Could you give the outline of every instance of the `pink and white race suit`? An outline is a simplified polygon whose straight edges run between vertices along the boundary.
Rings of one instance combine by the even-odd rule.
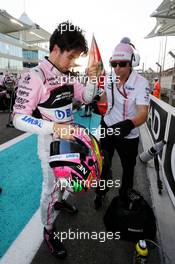
[[[53,139],[53,126],[54,122],[65,124],[72,123],[73,121],[72,106],[73,97],[80,102],[87,103],[91,102],[96,93],[96,88],[94,88],[94,84],[89,84],[85,87],[77,81],[75,77],[70,78],[70,76],[62,73],[46,58],[36,67],[27,72],[23,73],[19,81],[16,100],[13,111],[13,122],[15,127],[20,130],[38,134],[38,152],[43,172],[43,182],[41,200],[41,217],[43,224],[46,228],[51,228],[56,216],[53,206],[55,202],[62,199],[62,193],[59,186],[58,181],[55,177],[53,171],[50,167],[48,161],[49,160],[50,144]]]

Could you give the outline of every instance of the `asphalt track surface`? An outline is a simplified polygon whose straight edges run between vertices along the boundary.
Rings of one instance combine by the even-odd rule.
[[[89,263],[94,264],[133,264],[133,258],[135,243],[122,240],[110,240],[104,237],[105,227],[103,221],[103,217],[107,208],[109,205],[112,198],[118,194],[118,189],[113,187],[107,195],[103,208],[97,211],[94,208],[93,200],[95,195],[93,191],[83,194],[79,194],[68,198],[70,203],[75,203],[79,211],[77,215],[72,215],[62,212],[58,215],[55,224],[59,233],[63,232],[68,235],[69,231],[74,232],[75,239],[71,237],[64,240],[64,244],[68,251],[68,255],[66,259],[62,260],[57,259],[50,255],[44,242],[41,245],[38,251],[33,259],[32,264],[57,264],[55,263],[72,264],[74,263],[79,264]],[[135,189],[139,190],[144,197],[149,202],[150,206],[152,203],[150,199],[149,183],[146,174],[145,166],[138,160],[135,172]],[[1,144],[21,134],[22,133],[14,128],[6,128],[8,117],[8,113],[0,113],[1,116],[0,121],[1,125],[0,126],[0,144]],[[113,160],[113,179],[121,179],[122,170],[121,168],[120,161],[116,153]],[[157,264],[161,263],[160,258],[160,253],[157,247],[149,250],[148,264]],[[79,239],[80,232],[87,232],[89,235],[89,239]],[[95,231],[98,239],[93,239],[91,236]],[[140,152],[142,151],[142,147],[140,143]]]
[[[97,211],[94,208],[94,202],[93,202],[95,195],[93,191],[83,194],[84,193],[68,198],[69,202],[77,206],[79,211],[77,215],[70,215],[61,211],[56,220],[57,233],[66,232],[68,236],[69,230],[75,233],[75,238],[71,235],[69,239],[64,240],[64,244],[68,251],[68,257],[64,260],[59,260],[50,255],[44,241],[41,245],[31,264],[54,264],[58,263],[69,264],[85,264],[83,263],[92,264],[132,264],[135,245],[135,243],[119,240],[113,240],[105,239],[105,242],[101,242],[103,234],[106,230],[103,221],[103,217],[107,208],[109,205],[112,198],[119,193],[117,188],[111,188],[105,200],[103,208]],[[144,165],[138,160],[137,166],[135,172],[135,188],[141,192],[147,201],[151,204],[149,189],[149,185],[147,179]],[[114,179],[120,179],[122,174],[120,162],[118,155],[115,155],[113,162],[113,175]],[[149,249],[149,255],[148,264],[160,264],[160,254],[157,248]],[[78,236],[80,232],[87,232],[90,234],[95,231],[101,239],[79,239]]]

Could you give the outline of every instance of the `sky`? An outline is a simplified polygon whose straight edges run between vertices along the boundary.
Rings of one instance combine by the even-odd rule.
[[[145,38],[155,26],[156,22],[155,18],[150,17],[151,13],[153,13],[163,0],[111,0],[90,0],[86,1],[82,0],[44,0],[0,0],[0,9],[5,9],[8,13],[17,18],[25,11],[31,19],[34,22],[38,24],[43,28],[51,33],[52,33],[59,23],[68,20],[74,24],[80,26],[85,32],[89,47],[91,42],[92,34],[94,33],[106,69],[109,64],[109,59],[115,46],[118,44],[123,37],[129,37],[141,56],[140,68],[146,69],[151,68],[156,71],[157,69],[156,62],[162,63],[163,57],[165,51],[165,68],[172,67],[173,65],[173,59],[168,55],[168,51],[175,50],[175,37],[167,37],[167,48],[164,52],[165,41],[165,37],[157,37],[146,39]],[[87,59],[82,63],[86,63]]]

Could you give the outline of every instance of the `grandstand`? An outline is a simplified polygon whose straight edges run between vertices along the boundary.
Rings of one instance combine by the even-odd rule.
[[[25,12],[21,15],[22,16],[18,19],[12,16],[4,10],[0,9],[0,74],[7,72],[16,74],[21,72],[24,68],[30,68],[36,66],[41,59],[49,53],[48,48],[48,42],[50,37],[50,33],[45,30],[31,20]]]

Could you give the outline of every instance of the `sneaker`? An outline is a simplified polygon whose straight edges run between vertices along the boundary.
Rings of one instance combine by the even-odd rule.
[[[78,210],[75,206],[70,204],[67,202],[65,201],[67,200],[63,200],[60,202],[57,201],[54,205],[54,209],[57,211],[59,210],[67,212],[71,214],[75,214],[79,211]]]
[[[54,229],[50,231],[48,231],[45,227],[44,229],[44,239],[51,254],[57,258],[61,258],[62,259],[66,257],[67,255],[67,251],[64,247],[62,242],[57,238],[55,234],[55,230]]]
[[[96,194],[96,196],[94,200],[94,206],[96,210],[100,209],[100,207],[101,209],[104,201],[105,196],[103,195]]]

